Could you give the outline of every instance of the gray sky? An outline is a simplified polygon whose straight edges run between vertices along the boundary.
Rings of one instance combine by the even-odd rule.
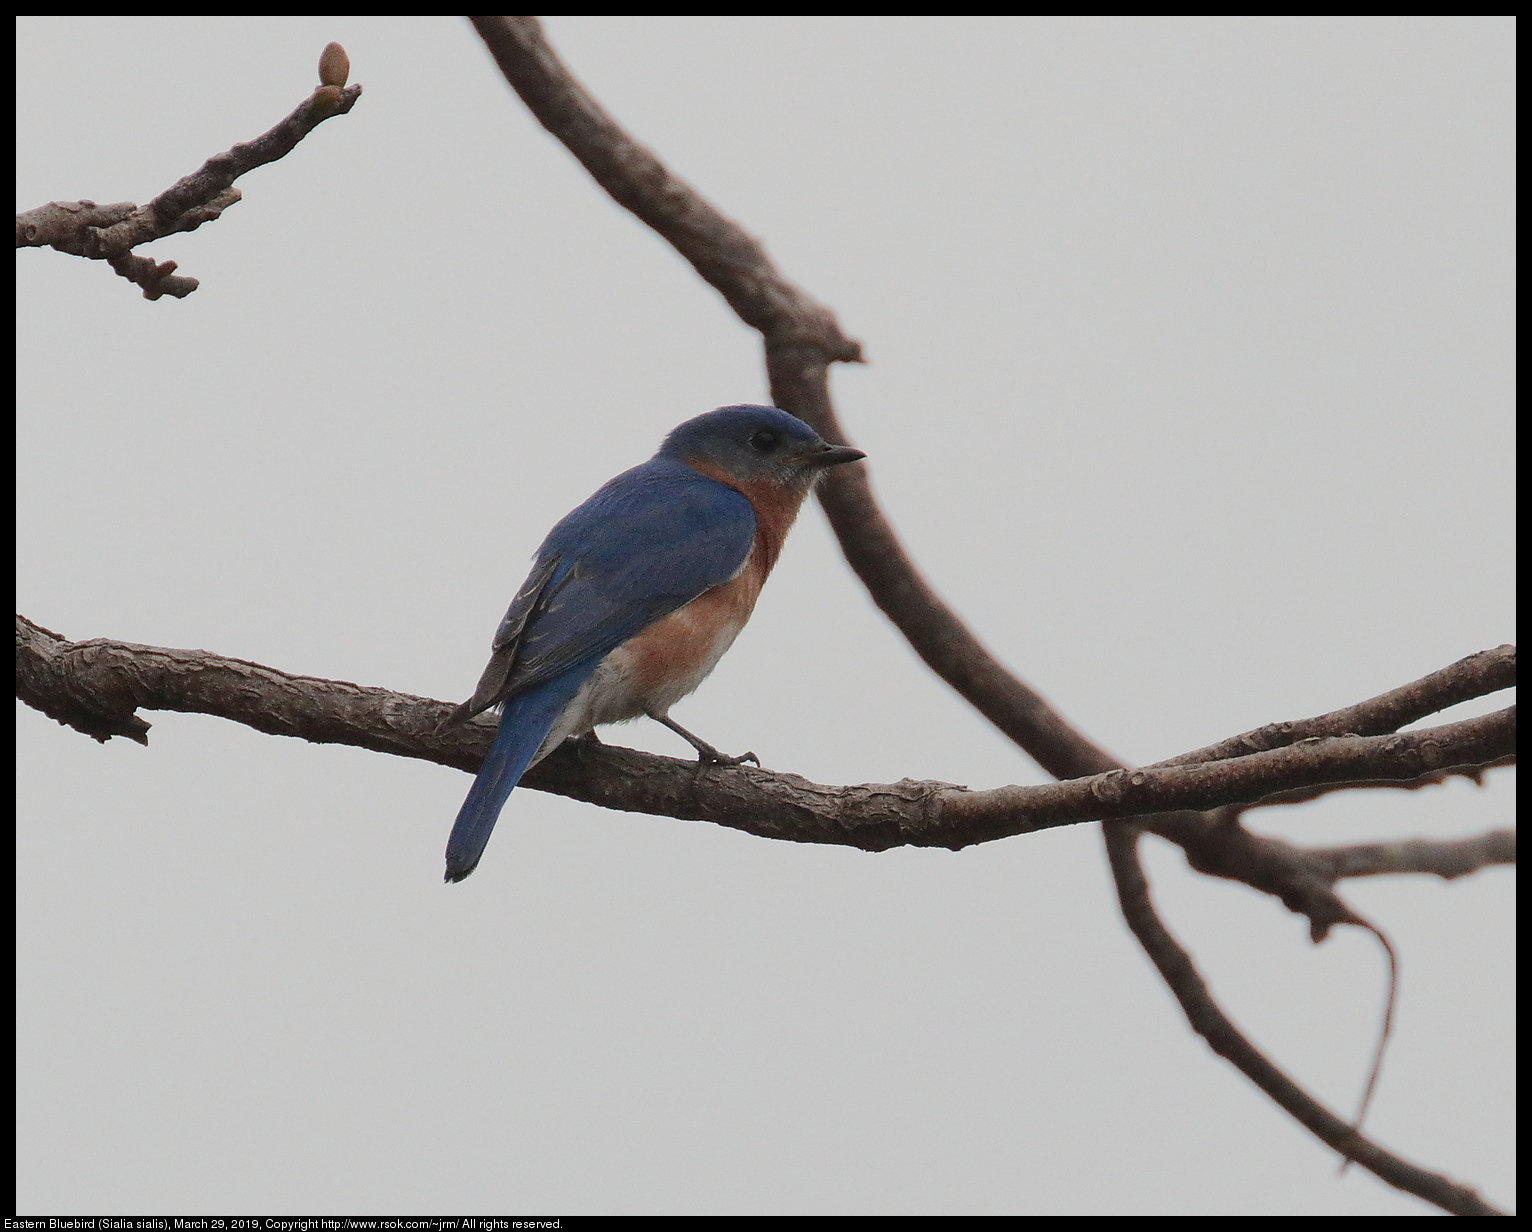
[[[1431,1209],[1336,1161],[1196,1038],[1117,915],[1096,827],[1075,827],[962,851],[861,852],[763,841],[708,825],[605,811],[530,791],[514,794],[479,871],[460,887],[441,885],[442,846],[470,778],[431,764],[266,736],[214,718],[156,713],[150,747],[95,743],[19,705],[18,1208],[24,1212],[1407,1214]],[[839,413],[916,561],[992,649],[1102,744],[1136,762],[1356,701],[1512,638],[1512,34],[1509,18],[551,19],[550,38],[612,114],[749,231],[866,346],[870,364],[833,373]],[[241,179],[244,200],[213,225],[147,248],[203,282],[188,300],[149,303],[104,267],[40,249],[19,253],[19,611],[62,634],[208,649],[285,669],[461,701],[478,678],[493,630],[547,527],[685,418],[725,402],[766,400],[757,339],[659,239],[608,200],[519,104],[461,18],[25,18],[19,23],[19,209],[52,199],[147,200],[212,154],[264,131],[306,96],[325,41],[343,42],[365,95],[282,161]],[[921,665],[845,568],[817,506],[805,512],[744,636],[677,718],[715,743],[824,783],[933,778],[985,787],[1044,776]],[[1404,962],[1398,1029],[1369,1127],[1391,1149],[1513,1204],[1511,871],[1446,884],[1414,877],[1348,883],[1345,897],[1392,935]],[[1313,948],[1303,922],[1264,895],[1190,874],[1175,848],[1145,844],[1157,902],[1239,1024],[1332,1109],[1354,1108],[1378,1022],[1385,969],[1374,942],[1348,930]],[[1260,813],[1258,828],[1306,843],[1469,834],[1510,821],[1514,771],[1487,782]],[[681,757],[680,740],[648,723],[606,738]]]

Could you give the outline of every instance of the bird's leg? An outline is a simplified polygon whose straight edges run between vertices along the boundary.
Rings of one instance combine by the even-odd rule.
[[[733,757],[721,754],[716,748],[691,733],[666,715],[647,712],[649,717],[669,728],[688,742],[697,751],[699,764],[739,765],[747,761],[754,762],[758,767],[761,763],[759,759],[752,751]]]

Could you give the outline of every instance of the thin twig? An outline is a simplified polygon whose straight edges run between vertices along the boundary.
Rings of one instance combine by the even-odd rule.
[[[1283,747],[1311,738],[1351,734],[1375,735],[1389,732],[1460,703],[1516,685],[1516,646],[1508,644],[1472,654],[1422,678],[1359,703],[1312,718],[1270,724],[1155,764],[1161,766],[1213,761]]]
[[[1353,1124],[1354,1128],[1360,1132],[1375,1092],[1385,1053],[1392,1034],[1399,982],[1399,965],[1396,951],[1387,936],[1373,924],[1364,921],[1360,926],[1372,934],[1383,948],[1388,962],[1389,976],[1384,1012],[1370,1070]],[[1353,1160],[1348,1155],[1342,1159],[1339,1171],[1343,1175]]]
[[[323,121],[350,111],[362,92],[360,84],[342,88],[349,67],[338,44],[331,43],[321,58],[321,84],[288,116],[259,137],[210,158],[196,172],[182,178],[142,208],[127,201],[101,207],[92,201],[53,202],[16,215],[16,247],[50,246],[59,251],[108,262],[118,274],[141,287],[145,299],[184,298],[198,287],[198,279],[175,274],[175,261],[158,262],[131,251],[140,245],[180,232],[191,231],[216,218],[242,198],[232,182],[255,168],[282,158]]]
[[[1458,840],[1415,839],[1390,842],[1306,849],[1306,857],[1317,871],[1332,882],[1346,878],[1408,873],[1429,874],[1449,880],[1471,874],[1487,867],[1516,864],[1516,832],[1509,830],[1497,830]]]

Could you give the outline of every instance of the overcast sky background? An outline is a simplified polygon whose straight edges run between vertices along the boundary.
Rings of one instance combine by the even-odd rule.
[[[967,849],[860,854],[516,792],[474,877],[444,887],[441,850],[470,778],[428,763],[272,737],[209,717],[153,712],[151,744],[97,744],[18,704],[18,1209],[24,1213],[675,1213],[1412,1214],[1432,1209],[1337,1161],[1198,1039],[1120,920],[1094,825]],[[1507,18],[1006,18],[1002,19],[551,18],[551,41],[614,116],[748,231],[865,346],[870,364],[833,373],[839,412],[913,558],[1000,657],[1118,756],[1147,763],[1258,725],[1347,705],[1513,638],[1512,22]],[[240,180],[245,199],[216,223],[145,249],[202,281],[187,300],[149,303],[105,266],[38,249],[19,253],[18,610],[62,635],[206,649],[295,671],[459,701],[473,689],[498,621],[547,528],[681,420],[722,403],[767,400],[758,340],[663,242],[609,200],[512,95],[464,19],[91,17],[20,20],[18,209],[55,199],[148,200],[213,154],[265,131],[311,91],[324,42],[343,42],[364,96],[280,161]],[[713,742],[823,783],[932,778],[984,787],[1045,777],[925,668],[867,598],[814,506],[805,512],[744,636],[677,718]],[[1346,883],[1345,898],[1392,935],[1404,965],[1397,1033],[1368,1126],[1386,1147],[1514,1204],[1512,871],[1499,868],[1448,885],[1422,876]],[[1343,1116],[1355,1108],[1379,1020],[1385,967],[1374,941],[1350,929],[1313,948],[1303,922],[1263,894],[1190,874],[1176,848],[1145,843],[1156,900],[1232,1015],[1273,1058]],[[1254,826],[1304,843],[1466,834],[1510,823],[1514,776],[1258,813]],[[682,757],[680,740],[652,723],[607,731],[607,739]]]

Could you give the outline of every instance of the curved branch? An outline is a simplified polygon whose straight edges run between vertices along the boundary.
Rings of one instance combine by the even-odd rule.
[[[860,345],[843,334],[832,313],[779,275],[759,242],[674,175],[645,147],[630,138],[567,70],[546,42],[535,16],[477,17],[469,18],[505,76],[538,120],[566,145],[608,195],[654,229],[694,265],[700,275],[722,294],[740,318],[766,336],[797,340],[831,359],[857,363],[861,358]]]
[[[323,121],[350,111],[362,92],[360,84],[342,88],[349,66],[338,68],[346,59],[337,43],[327,46],[320,62],[321,85],[297,109],[261,136],[208,159],[199,170],[181,179],[142,208],[128,201],[100,207],[94,201],[53,202],[16,215],[16,247],[50,246],[61,252],[108,262],[119,275],[140,286],[146,299],[155,300],[165,295],[183,299],[198,287],[197,279],[175,275],[175,261],[157,262],[132,252],[137,246],[180,232],[191,231],[212,220],[242,197],[232,182],[255,168],[282,158]]]
[[[1143,868],[1137,855],[1138,828],[1130,824],[1108,824],[1103,828],[1110,863],[1125,920],[1181,1004],[1190,1025],[1220,1056],[1224,1056],[1294,1118],[1346,1159],[1355,1161],[1388,1183],[1459,1215],[1497,1215],[1503,1213],[1485,1203],[1474,1190],[1407,1162],[1382,1149],[1310,1097],[1255,1048],[1220,1010],[1191,960],[1155,914]]]

